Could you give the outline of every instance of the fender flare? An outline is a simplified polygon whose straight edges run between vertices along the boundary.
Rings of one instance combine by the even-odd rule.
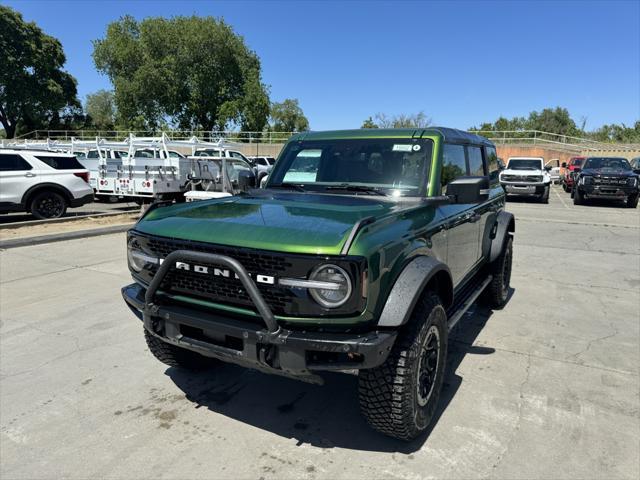
[[[403,325],[408,321],[419,298],[424,289],[432,280],[437,281],[436,289],[440,295],[445,308],[449,307],[453,299],[453,285],[449,268],[443,263],[433,257],[421,256],[414,259],[406,266],[398,277],[388,296],[377,325],[383,327],[397,327]]]
[[[492,262],[497,259],[502,252],[507,235],[513,235],[515,231],[515,219],[512,213],[502,210],[498,215],[496,221],[496,229],[491,244],[489,258],[489,262]]]
[[[70,191],[65,187],[59,184],[53,183],[38,183],[27,190],[24,194],[22,198],[22,203],[27,209],[31,200],[35,194],[42,190],[51,190],[55,191],[60,194],[62,194],[66,201],[70,203],[74,198]]]

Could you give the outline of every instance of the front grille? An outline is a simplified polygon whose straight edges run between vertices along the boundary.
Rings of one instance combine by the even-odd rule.
[[[501,179],[505,181],[516,182],[541,182],[543,177],[536,175],[503,175]]]
[[[361,274],[366,265],[362,257],[346,257],[332,258],[327,256],[294,254],[274,252],[158,237],[151,237],[130,233],[136,237],[140,245],[147,254],[161,258],[176,250],[185,250],[223,255],[233,258],[240,262],[252,278],[264,299],[275,315],[290,316],[345,316],[361,312],[364,306],[364,300],[356,295],[342,306],[331,310],[322,309],[311,297],[307,290],[278,286],[278,279],[283,277],[294,278],[307,278],[310,273],[318,264],[328,262],[338,265],[351,274],[354,291],[358,291]],[[223,266],[198,262],[198,265],[208,268],[209,273],[200,273],[193,271],[173,268],[168,272],[159,289],[170,294],[200,299],[229,306],[242,308],[258,312],[239,279],[235,278],[234,272]],[[148,265],[148,268],[137,274],[144,282],[149,283],[157,271],[157,266]],[[274,284],[261,283],[256,280],[260,276],[274,277]],[[213,273],[215,268],[228,271],[228,276]]]
[[[594,183],[600,185],[627,185],[627,177],[599,176],[594,178]]]
[[[255,310],[254,305],[239,279],[235,278],[233,273],[228,277],[218,276],[174,269],[167,274],[160,288],[168,293],[199,297],[218,303],[247,308]],[[257,275],[267,275],[277,277],[294,266],[283,256],[279,256],[233,248],[189,242],[183,242],[153,238],[146,245],[148,249],[160,258],[164,258],[173,251],[180,249],[225,255],[234,258],[239,261],[254,279]],[[283,314],[287,301],[291,296],[286,288],[281,288],[274,285],[265,285],[256,283],[265,300],[275,314]],[[223,269],[227,268],[220,265],[207,265],[210,271],[217,267]]]

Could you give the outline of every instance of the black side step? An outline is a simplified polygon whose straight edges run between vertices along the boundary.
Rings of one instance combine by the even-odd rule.
[[[448,323],[448,328],[450,332],[458,322],[492,280],[492,275],[490,275],[477,282],[470,282],[469,288],[465,286],[456,299],[451,308],[447,311]]]

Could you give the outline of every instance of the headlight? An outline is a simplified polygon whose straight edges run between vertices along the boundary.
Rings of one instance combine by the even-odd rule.
[[[127,246],[127,256],[129,267],[136,272],[141,272],[147,264],[152,264],[156,265],[160,263],[160,259],[144,253],[138,241],[135,237],[131,237],[128,241]]]
[[[627,181],[627,183],[628,185],[633,187],[637,185],[638,181],[638,179],[634,177],[630,177]]]
[[[310,276],[310,281],[325,282],[324,288],[310,288],[309,291],[314,300],[324,307],[329,308],[336,308],[344,304],[350,298],[352,290],[352,285],[349,276],[345,270],[335,265],[330,264],[326,264],[315,269]]]
[[[579,183],[582,185],[588,184],[592,184],[593,182],[593,177],[589,176],[583,176],[581,177],[580,178]]]

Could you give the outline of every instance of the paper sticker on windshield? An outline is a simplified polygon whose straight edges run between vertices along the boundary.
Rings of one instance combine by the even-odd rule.
[[[407,152],[411,152],[412,149],[412,145],[408,144],[394,144],[392,150],[392,151]]]

